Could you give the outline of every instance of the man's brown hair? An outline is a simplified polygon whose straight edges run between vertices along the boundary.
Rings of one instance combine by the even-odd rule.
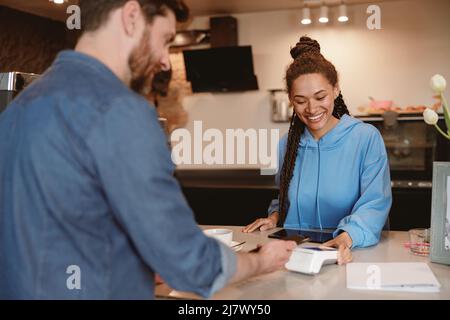
[[[81,17],[82,29],[84,32],[97,30],[101,25],[107,21],[109,15],[112,11],[125,5],[129,0],[80,0]],[[189,16],[189,9],[183,0],[135,0],[140,4],[148,23],[151,23],[156,16],[162,16],[166,15],[168,10],[173,12],[178,22],[183,22],[187,20]]]

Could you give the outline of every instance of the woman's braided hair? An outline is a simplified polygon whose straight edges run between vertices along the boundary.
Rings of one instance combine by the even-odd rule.
[[[322,74],[329,82],[332,86],[336,86],[338,82],[338,74],[333,64],[324,58],[320,51],[320,46],[317,41],[305,36],[302,36],[296,46],[291,49],[290,54],[294,60],[288,68],[286,74],[286,82],[288,93],[291,92],[292,85],[295,80],[302,75],[316,73]],[[305,129],[305,125],[299,118],[294,111],[290,124],[287,141],[286,151],[281,172],[279,202],[279,213],[278,226],[283,226],[289,206],[288,192],[296,161],[299,147],[300,139]],[[339,119],[345,114],[350,114],[346,105],[340,92],[334,103],[333,116]]]

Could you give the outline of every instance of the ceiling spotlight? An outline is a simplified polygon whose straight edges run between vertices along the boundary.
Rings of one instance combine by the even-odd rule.
[[[64,0],[50,0],[52,1],[56,4],[62,4],[66,1]]]
[[[328,16],[328,7],[324,5],[322,5],[320,9],[320,13],[319,22],[322,23],[327,23],[329,21]]]
[[[302,17],[301,24],[302,24],[306,25],[311,24],[310,11],[311,10],[307,7],[304,7],[302,10]]]
[[[341,4],[339,7],[339,14],[338,21],[341,22],[345,22],[349,20],[347,13],[347,8],[345,4]]]

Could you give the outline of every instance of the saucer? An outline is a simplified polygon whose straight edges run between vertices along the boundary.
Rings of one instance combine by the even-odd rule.
[[[231,249],[234,250],[236,252],[240,251],[243,247],[245,243],[242,244]],[[239,243],[241,242],[236,241],[232,241],[230,245],[228,246],[232,247],[238,244]]]

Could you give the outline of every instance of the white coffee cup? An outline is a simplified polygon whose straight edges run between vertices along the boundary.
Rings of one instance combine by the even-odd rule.
[[[230,229],[208,229],[204,230],[205,235],[215,238],[227,245],[230,246],[232,243],[233,235],[233,231]]]

